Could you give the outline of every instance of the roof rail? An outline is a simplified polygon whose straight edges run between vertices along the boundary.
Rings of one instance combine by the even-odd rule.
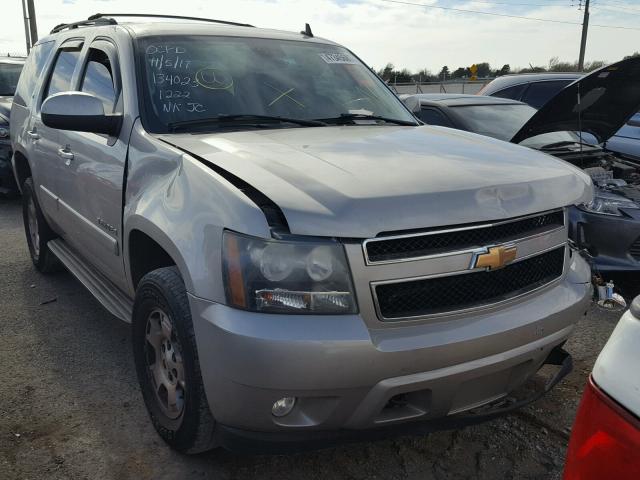
[[[137,17],[160,18],[178,19],[199,21],[215,23],[235,26],[248,27],[255,27],[249,24],[220,20],[199,17],[181,16],[173,15],[151,14],[125,13],[112,13],[106,14],[98,13],[89,17],[89,20],[96,20],[107,17]]]
[[[115,25],[117,24],[116,20],[109,18],[99,18],[93,19],[91,18],[87,20],[70,23],[63,23],[56,26],[50,31],[50,35],[51,34],[57,33],[66,29],[75,29],[81,26],[88,26],[111,25]]]

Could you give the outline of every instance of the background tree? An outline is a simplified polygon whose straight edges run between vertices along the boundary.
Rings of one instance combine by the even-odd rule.
[[[413,74],[412,77],[415,82],[432,82],[437,81],[437,77],[433,74],[429,70],[425,68]]]
[[[491,76],[491,67],[489,63],[487,62],[482,62],[480,63],[476,63],[477,68],[477,72],[476,74],[478,78],[486,78]]]
[[[509,64],[505,64],[501,69],[496,72],[496,76],[500,76],[509,74],[511,72],[511,68]]]
[[[443,81],[450,77],[450,73],[449,68],[448,66],[443,66],[438,76],[440,80],[444,80]]]
[[[467,68],[462,67],[458,67],[456,70],[451,73],[451,78],[463,78],[469,76],[469,73]]]

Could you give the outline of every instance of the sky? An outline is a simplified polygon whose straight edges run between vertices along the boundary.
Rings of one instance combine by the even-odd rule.
[[[218,18],[252,24],[260,27],[299,31],[309,22],[316,36],[327,38],[348,47],[373,68],[379,69],[391,61],[396,67],[416,71],[426,68],[437,74],[445,64],[451,69],[487,60],[495,69],[509,63],[512,68],[548,64],[550,58],[558,57],[563,61],[577,61],[583,13],[577,0],[240,0],[35,0],[39,36],[44,36],[57,24],[83,19],[96,12],[119,12],[158,13]],[[636,0],[591,0],[592,9],[585,61],[602,60],[612,63],[640,49],[640,2]],[[25,53],[25,45],[21,0],[3,0],[3,24],[0,30],[0,52]],[[433,7],[442,7],[577,23],[578,25],[527,20],[489,15],[473,14]],[[594,25],[608,25],[627,28],[602,28]]]

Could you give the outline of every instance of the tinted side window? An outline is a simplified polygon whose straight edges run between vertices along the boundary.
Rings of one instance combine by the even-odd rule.
[[[86,68],[82,82],[81,91],[92,94],[103,101],[105,113],[113,113],[116,98],[116,92],[111,63],[106,53],[101,50],[95,49],[90,49]]]
[[[491,96],[510,99],[519,100],[527,84],[521,84],[519,85],[512,86],[491,94]]]
[[[430,125],[436,125],[448,127],[453,127],[452,123],[446,118],[444,114],[438,110],[433,108],[422,108],[419,114],[419,118],[424,122]]]
[[[34,46],[31,50],[30,54],[25,64],[16,89],[14,100],[18,104],[29,107],[31,104],[34,92],[37,82],[41,75],[44,67],[54,46],[54,42],[47,42]]]
[[[524,96],[523,101],[536,108],[540,108],[572,81],[568,80],[563,80],[559,81],[548,81],[530,84],[528,89]]]
[[[71,87],[71,82],[72,76],[80,55],[80,50],[60,50],[55,63],[53,71],[43,98],[47,98],[47,97],[60,92],[69,91]]]

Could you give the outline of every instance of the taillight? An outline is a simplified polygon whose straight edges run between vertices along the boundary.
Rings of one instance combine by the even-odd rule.
[[[640,479],[640,421],[634,416],[600,390],[590,377],[575,420],[567,454],[564,476],[564,480],[614,479],[618,480],[631,479],[635,480]]]

